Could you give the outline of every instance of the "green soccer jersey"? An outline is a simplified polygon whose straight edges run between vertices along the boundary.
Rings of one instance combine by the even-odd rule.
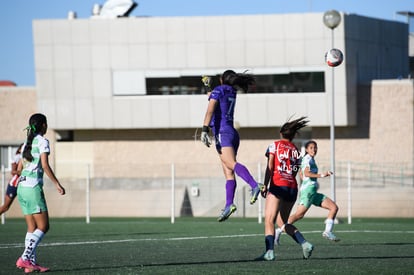
[[[314,158],[312,157],[308,154],[307,154],[303,157],[301,165],[302,173],[303,177],[302,178],[302,182],[301,189],[304,189],[312,185],[318,185],[317,180],[317,178],[306,177],[304,172],[307,166],[308,167],[309,167],[310,172],[314,174],[317,174],[318,172],[318,168]]]
[[[23,158],[23,171],[22,169],[19,185],[27,187],[33,187],[38,184],[43,185],[43,173],[44,173],[41,162],[40,157],[43,152],[49,154],[50,150],[49,145],[49,141],[41,135],[37,135],[33,140],[31,153],[34,159],[30,162]],[[25,144],[22,151],[24,151]]]

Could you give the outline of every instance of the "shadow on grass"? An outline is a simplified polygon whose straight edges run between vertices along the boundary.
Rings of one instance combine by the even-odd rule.
[[[335,245],[345,247],[350,247],[361,246],[365,247],[370,246],[407,246],[414,245],[414,242],[410,242],[392,243],[357,243],[359,244],[351,243],[345,243],[340,241],[338,242],[331,242],[324,244],[319,244],[316,246],[328,246]]]
[[[322,261],[331,260],[348,260],[346,259],[353,260],[357,260],[376,259],[383,259],[381,260],[390,259],[414,259],[414,255],[412,256],[403,256],[398,255],[394,256],[354,256],[334,257],[328,257],[320,258],[312,257],[311,260],[324,260]]]
[[[262,260],[256,259],[249,260],[232,260],[213,261],[179,262],[157,263],[148,263],[124,265],[99,266],[89,267],[84,267],[69,269],[53,269],[53,272],[86,272],[91,271],[98,272],[99,270],[106,271],[128,268],[144,268],[148,267],[189,266],[203,265],[216,264],[229,264],[233,263],[238,264],[242,263],[263,262],[267,262]],[[349,256],[345,257],[329,257],[319,258],[313,257],[307,260],[301,259],[300,258],[294,259],[278,259],[274,262],[304,261],[310,261],[343,260],[360,260],[375,259],[379,260],[406,259],[414,259],[414,256],[376,256],[378,257],[370,256],[372,257],[364,256]]]
[[[103,266],[85,267],[81,268],[65,269],[53,269],[53,272],[71,272],[92,271],[105,270],[107,271],[111,269],[128,268],[134,268],[157,267],[180,266],[203,265],[214,264],[218,264],[241,263],[245,263],[256,262],[259,260],[254,259],[250,260],[235,260],[231,261],[227,260],[217,261],[210,261],[188,262],[180,262],[158,263],[148,263],[138,264],[140,263],[129,265],[119,265]]]

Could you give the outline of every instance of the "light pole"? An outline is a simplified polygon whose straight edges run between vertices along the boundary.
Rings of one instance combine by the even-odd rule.
[[[331,197],[333,201],[336,201],[335,183],[335,123],[335,102],[334,91],[335,87],[334,82],[334,67],[332,67],[331,77],[332,76],[331,82],[332,86],[331,91],[331,121],[330,128],[331,150],[331,170],[334,174],[331,177]],[[323,21],[326,26],[331,29],[331,48],[334,48],[334,29],[340,24],[341,20],[341,16],[339,12],[335,10],[331,10],[324,13],[323,17]]]

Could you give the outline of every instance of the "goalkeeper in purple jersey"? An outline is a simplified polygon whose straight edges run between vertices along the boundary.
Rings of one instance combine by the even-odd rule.
[[[251,193],[250,204],[255,203],[261,190],[262,186],[256,182],[247,168],[242,164],[236,161],[236,157],[239,146],[240,140],[238,132],[234,127],[234,110],[236,102],[237,90],[242,90],[246,93],[248,86],[255,83],[254,78],[248,74],[238,74],[231,70],[227,70],[220,76],[220,85],[214,88],[209,94],[209,101],[204,120],[201,141],[209,148],[211,144],[209,133],[211,127],[215,139],[216,149],[220,158],[226,180],[226,203],[224,208],[218,219],[219,222],[225,221],[237,208],[234,203],[234,199],[236,188],[236,182],[235,173],[251,186]],[[205,86],[210,87],[210,77],[204,76],[202,80]]]

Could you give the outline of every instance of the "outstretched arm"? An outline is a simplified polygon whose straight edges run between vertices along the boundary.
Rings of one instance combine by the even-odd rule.
[[[20,175],[23,168],[22,159],[20,159],[18,164],[17,165],[17,174]]]
[[[211,120],[212,119],[215,107],[217,101],[213,99],[210,99],[209,102],[205,116],[202,129],[201,138],[202,143],[206,145],[208,147],[210,147],[211,143],[211,139],[209,135],[209,127]]]
[[[42,153],[41,156],[41,161],[42,167],[47,176],[48,176],[55,185],[59,193],[59,194],[63,195],[65,194],[65,190],[56,177],[54,173],[49,164],[48,159],[48,154],[46,153]]]
[[[11,172],[12,176],[17,175],[18,175],[18,163],[14,163],[14,162],[12,163]]]
[[[203,124],[203,126],[209,126],[210,123],[212,119],[215,108],[217,101],[214,99],[210,99],[209,102],[205,116]]]
[[[304,175],[307,177],[314,178],[321,178],[329,176],[333,174],[333,172],[329,171],[327,171],[323,173],[313,173],[311,172],[309,167],[306,167],[304,171]]]

